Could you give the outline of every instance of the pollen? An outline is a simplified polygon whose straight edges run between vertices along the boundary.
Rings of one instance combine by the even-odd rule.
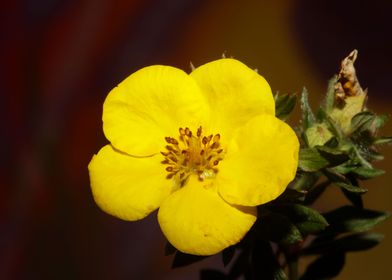
[[[203,135],[202,127],[200,126],[194,135],[188,127],[184,128],[179,128],[179,135],[178,139],[170,137],[165,137],[166,144],[165,151],[161,152],[165,159],[161,163],[168,166],[164,169],[168,172],[167,179],[171,179],[173,178],[179,181],[182,186],[188,177],[193,174],[197,176],[200,181],[204,181],[206,179],[215,177],[215,176],[218,171],[218,164],[223,158],[224,153],[220,143],[220,134]]]

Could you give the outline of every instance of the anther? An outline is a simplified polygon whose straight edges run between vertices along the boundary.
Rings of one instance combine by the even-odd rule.
[[[205,150],[203,148],[200,152],[201,157],[205,152]]]
[[[216,134],[213,138],[213,142],[215,143],[219,141],[220,139],[220,134]]]
[[[202,127],[200,126],[197,131],[197,137],[200,137],[202,133]]]
[[[211,149],[214,149],[219,147],[219,142],[215,142],[211,145]]]
[[[173,167],[172,166],[168,166],[167,168],[166,166],[166,171],[171,172],[173,171]]]
[[[203,137],[202,142],[205,146],[208,142],[208,141],[207,137]]]

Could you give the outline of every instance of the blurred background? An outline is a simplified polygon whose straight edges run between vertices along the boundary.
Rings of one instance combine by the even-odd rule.
[[[176,0],[146,0],[120,1],[98,0],[27,0],[23,1],[3,1],[0,13],[0,41],[0,123],[1,127],[0,150],[0,279],[197,279],[199,268],[223,268],[219,257],[212,257],[190,267],[170,270],[171,257],[163,257],[165,241],[161,233],[154,213],[144,220],[132,223],[119,220],[100,211],[93,201],[89,186],[87,166],[93,154],[107,143],[102,131],[102,104],[109,90],[138,68],[153,64],[169,64],[189,71],[190,60],[196,66],[221,57],[222,53],[232,56],[257,69],[269,82],[274,92],[289,93],[299,92],[304,84],[309,90],[313,107],[321,100],[328,80],[339,68],[340,61],[354,48],[359,49],[359,58],[356,64],[358,76],[363,87],[369,89],[368,108],[379,113],[390,113],[392,104],[390,71],[392,43],[390,11],[392,6],[390,1],[288,0],[240,1]],[[390,220],[375,229],[387,235],[381,245],[369,251],[348,255],[347,264],[338,279],[384,279],[390,272],[390,252],[392,248],[392,224]],[[370,190],[365,196],[365,207],[392,211],[392,166],[392,147],[385,147],[381,150],[387,158],[376,166],[386,170],[387,174],[364,184]],[[317,207],[321,210],[327,210],[346,202],[341,194],[331,189]],[[392,123],[388,123],[384,134],[392,135]],[[293,124],[298,122],[298,113],[289,121]]]

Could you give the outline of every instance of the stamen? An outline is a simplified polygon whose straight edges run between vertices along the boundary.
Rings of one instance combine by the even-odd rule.
[[[175,179],[178,183],[179,186],[183,186],[190,175],[195,174],[200,181],[214,177],[218,170],[217,166],[223,158],[223,153],[224,149],[220,147],[221,134],[211,134],[207,136],[203,136],[203,131],[201,125],[197,130],[195,137],[189,127],[179,128],[179,135],[178,139],[171,137],[165,137],[165,141],[168,145],[165,146],[166,150],[160,153],[166,158],[160,163],[167,165],[166,170],[169,174],[165,177],[168,179]]]

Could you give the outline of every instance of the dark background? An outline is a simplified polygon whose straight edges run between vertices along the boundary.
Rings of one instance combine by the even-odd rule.
[[[0,279],[197,279],[200,267],[215,267],[223,270],[219,257],[212,257],[196,265],[183,269],[170,270],[171,257],[163,257],[164,240],[154,214],[144,220],[134,223],[121,221],[100,211],[95,204],[90,193],[87,165],[94,153],[107,143],[103,135],[101,119],[103,102],[110,89],[135,70],[151,64],[166,64],[176,66],[188,71],[190,60],[196,66],[221,57],[222,53],[236,58],[257,69],[269,82],[273,90],[286,93],[299,92],[304,84],[308,86],[314,107],[321,100],[328,79],[338,71],[340,60],[356,47],[359,51],[359,59],[356,65],[362,86],[369,89],[369,107],[379,113],[389,113],[392,102],[391,69],[391,5],[389,1],[314,1],[274,0],[256,1],[145,0],[135,1],[83,0],[79,1],[53,0],[3,1],[0,10],[0,89],[1,93],[0,106]],[[338,279],[384,279],[390,272],[390,252],[392,244],[392,224],[388,221],[376,229],[387,236],[380,246],[368,252],[349,254],[346,267]],[[392,147],[382,148],[387,158],[376,166],[387,170],[387,174],[365,184],[369,191],[365,196],[365,205],[370,208],[391,211]],[[316,206],[320,210],[327,210],[346,201],[336,190],[331,189]],[[392,127],[389,123],[384,133],[392,135]],[[291,120],[292,125],[298,122],[298,112]]]

